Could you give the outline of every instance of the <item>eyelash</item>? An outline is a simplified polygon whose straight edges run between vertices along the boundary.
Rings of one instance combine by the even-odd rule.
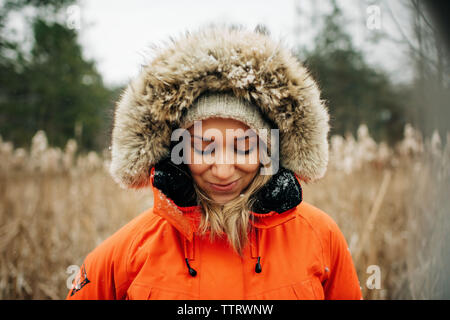
[[[238,154],[243,155],[248,155],[252,150],[253,152],[254,147],[251,148],[247,149],[249,150],[240,151],[242,150],[235,150]]]
[[[235,149],[235,152],[241,155],[248,155],[252,150],[253,152],[254,147],[252,147],[247,150],[243,151]],[[208,152],[205,151],[207,150],[200,150],[194,147],[193,146],[194,151],[199,154],[204,155]],[[209,152],[207,153],[212,153],[213,152]],[[212,150],[214,150],[213,148]]]
[[[206,152],[206,150],[199,150],[194,147],[193,146],[194,151],[199,154],[204,155]]]

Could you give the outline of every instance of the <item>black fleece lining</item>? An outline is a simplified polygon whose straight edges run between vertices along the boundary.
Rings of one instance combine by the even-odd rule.
[[[295,207],[302,202],[302,189],[293,172],[280,166],[278,171],[255,196],[256,200],[253,206],[252,211],[256,213],[267,213],[274,211],[278,213],[282,213]]]
[[[187,207],[196,206],[197,202],[194,188],[192,182],[192,178],[186,165],[184,164],[176,165],[168,158],[155,165],[154,178],[154,186],[164,193],[168,198],[172,199],[177,206],[182,207]]]
[[[278,171],[260,191],[255,196],[255,201],[252,210],[254,213],[265,214],[274,211],[278,213],[282,213],[295,207],[302,202],[302,189],[293,172],[280,166]],[[196,206],[197,202],[192,180],[189,170],[185,164],[176,165],[168,158],[155,165],[154,178],[154,186],[164,193],[168,198],[172,199],[177,206],[184,207]]]

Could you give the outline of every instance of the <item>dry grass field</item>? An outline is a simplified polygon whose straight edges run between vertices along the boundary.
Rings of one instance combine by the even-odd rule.
[[[365,299],[423,299],[449,297],[449,261],[450,201],[448,196],[450,188],[450,145],[441,145],[438,135],[425,142],[411,126],[405,127],[405,139],[393,149],[382,143],[376,144],[370,137],[365,126],[361,126],[356,137],[331,137],[331,154],[329,168],[325,177],[316,183],[304,184],[304,199],[325,211],[335,219],[346,237],[355,263]],[[63,299],[68,291],[66,285],[71,265],[80,265],[88,252],[132,218],[153,204],[151,190],[121,190],[108,175],[108,151],[100,155],[93,152],[76,156],[76,143],[70,140],[64,150],[48,147],[44,132],[38,132],[34,138],[30,150],[16,149],[11,143],[0,140],[0,299]]]

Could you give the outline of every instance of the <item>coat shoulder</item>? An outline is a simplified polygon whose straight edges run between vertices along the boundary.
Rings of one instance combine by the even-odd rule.
[[[142,238],[142,235],[149,226],[155,224],[155,216],[152,209],[148,209],[134,218],[102,242],[89,253],[84,260],[82,269],[88,284],[84,290],[69,291],[68,298],[74,299],[119,299],[124,296],[126,287],[130,280],[129,265],[129,259],[131,251],[136,240]]]
[[[297,215],[307,223],[317,234],[320,238],[324,239],[329,239],[329,235],[336,233],[340,233],[340,229],[334,219],[327,213],[313,205],[307,202],[303,201],[297,206]]]
[[[140,236],[148,226],[153,224],[158,217],[153,213],[153,208],[149,208],[138,215],[128,222],[118,230],[107,238],[90,253],[90,255],[103,256],[109,256],[112,258],[120,257],[121,258],[125,257],[128,253],[132,245]]]

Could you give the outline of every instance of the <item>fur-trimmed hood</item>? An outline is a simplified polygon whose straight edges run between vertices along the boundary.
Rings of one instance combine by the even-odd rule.
[[[280,130],[280,165],[292,171],[302,180],[307,182],[319,179],[325,174],[328,161],[328,148],[329,116],[324,101],[320,99],[320,92],[316,83],[305,68],[288,49],[272,39],[267,35],[238,28],[218,27],[206,27],[192,33],[188,31],[177,39],[173,39],[162,48],[156,48],[154,57],[141,71],[138,77],[129,84],[116,105],[111,147],[112,157],[110,171],[115,181],[123,187],[137,188],[149,185],[150,170],[157,163],[170,155],[170,140],[172,132],[179,124],[182,117],[197,98],[204,92],[230,92],[258,106],[263,114]]]

